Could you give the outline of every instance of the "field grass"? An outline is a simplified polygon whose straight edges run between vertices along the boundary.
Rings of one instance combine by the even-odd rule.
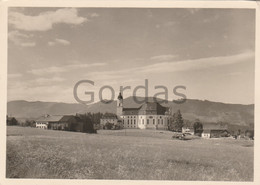
[[[221,139],[200,139],[183,141],[171,139],[172,133],[168,131],[142,130],[125,130],[113,131],[101,130],[96,134],[90,134],[60,131],[44,130],[33,128],[25,128],[12,126],[7,128],[7,161],[6,178],[45,178],[86,179],[122,179],[145,180],[190,180],[223,181],[253,181],[253,168],[254,164],[253,155],[254,145],[253,141],[245,140]]]

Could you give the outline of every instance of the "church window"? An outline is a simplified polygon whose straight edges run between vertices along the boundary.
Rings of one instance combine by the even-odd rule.
[[[144,119],[142,119],[142,124],[144,124]]]
[[[149,119],[147,119],[147,124],[149,124]]]
[[[155,119],[153,119],[153,124],[155,124]]]
[[[134,124],[136,124],[136,120],[134,118]]]

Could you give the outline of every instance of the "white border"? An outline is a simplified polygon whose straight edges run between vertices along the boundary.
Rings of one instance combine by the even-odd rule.
[[[0,82],[1,86],[0,97],[0,148],[0,184],[3,185],[9,184],[42,185],[50,184],[54,185],[81,184],[127,184],[131,183],[136,184],[158,184],[156,183],[165,184],[196,184],[200,185],[209,184],[260,184],[260,176],[257,174],[260,172],[259,139],[258,134],[260,129],[258,125],[260,112],[260,90],[259,86],[260,72],[260,65],[259,61],[260,57],[259,33],[260,29],[260,3],[252,1],[185,1],[187,2],[179,1],[122,1],[98,1],[80,0],[76,1],[66,0],[56,0],[55,2],[51,0],[0,0],[0,21],[1,25],[0,30],[0,41],[1,45],[0,58]],[[6,122],[7,88],[7,7],[18,7],[20,6],[33,7],[129,7],[170,8],[170,7],[175,8],[248,8],[255,9],[256,13],[256,27],[255,74],[255,133],[254,164],[254,182],[231,182],[209,181],[147,181],[133,180],[129,181],[125,180],[72,180],[68,179],[64,180],[54,179],[56,180],[48,179],[5,179],[6,155]]]

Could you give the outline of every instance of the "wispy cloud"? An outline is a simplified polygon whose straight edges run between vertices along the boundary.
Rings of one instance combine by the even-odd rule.
[[[57,73],[64,72],[65,70],[64,68],[60,67],[53,66],[51,67],[44,68],[32,69],[28,71],[28,72],[35,75],[43,75],[51,73]]]
[[[178,55],[173,55],[169,54],[167,55],[160,55],[151,57],[152,60],[159,60],[160,61],[171,60],[178,57],[176,56]]]
[[[21,43],[21,46],[26,47],[33,47],[37,44],[34,42],[24,42],[26,43]]]
[[[254,52],[250,51],[246,51],[248,52],[241,53],[236,55],[215,57],[205,58],[191,60],[177,61],[173,62],[171,61],[167,62],[157,63],[139,68],[137,72],[144,73],[160,73],[171,72],[180,71],[199,70],[204,69],[233,64],[241,62],[248,62],[248,60],[252,60],[253,62],[254,56]]]
[[[78,25],[82,23],[87,21],[87,18],[79,16],[78,15],[78,10],[75,8],[65,8],[63,9],[59,9],[55,11],[50,11],[44,12],[36,16],[33,16],[25,15],[19,12],[15,12],[11,11],[9,14],[9,24],[14,26],[17,29],[28,31],[45,31],[49,30],[53,28],[53,25],[61,23]]]
[[[20,73],[10,73],[12,74],[8,74],[8,78],[10,79],[23,77],[22,76],[22,74]]]
[[[205,58],[191,60],[177,61],[162,61],[162,57],[150,57],[158,60],[156,63],[139,67],[135,67],[127,69],[124,69],[116,71],[110,71],[94,72],[88,73],[88,77],[92,77],[94,79],[98,80],[117,79],[138,78],[142,74],[160,74],[176,72],[181,71],[185,71],[200,70],[212,68],[222,66],[234,64],[242,62],[247,62],[250,60],[254,61],[254,52],[248,51],[246,52],[229,56],[224,56]]]
[[[44,68],[32,69],[27,72],[36,75],[54,74],[65,72],[72,70],[86,68],[102,66],[107,65],[106,63],[100,63],[84,64],[77,63],[75,64],[71,64],[60,66],[53,66]]]
[[[53,41],[49,41],[48,44],[49,46],[53,46],[59,44],[57,45],[62,45],[66,46],[71,44],[70,41],[63,39],[56,39]]]
[[[95,13],[93,13],[89,16],[92,17],[99,17],[99,14]]]
[[[20,32],[16,30],[17,31],[12,31],[8,33],[8,39],[16,45],[24,47],[33,47],[37,44],[35,42],[31,41],[31,39],[33,36],[33,34],[25,34]]]
[[[37,85],[41,84],[40,85],[48,83],[59,82],[61,82],[65,80],[64,78],[58,77],[54,77],[50,78],[37,78],[33,80],[33,82],[39,84]]]

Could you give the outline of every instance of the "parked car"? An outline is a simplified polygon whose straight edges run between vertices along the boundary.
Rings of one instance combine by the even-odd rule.
[[[175,135],[172,136],[172,139],[181,139],[182,138],[184,134],[182,133],[177,132],[173,134]]]

